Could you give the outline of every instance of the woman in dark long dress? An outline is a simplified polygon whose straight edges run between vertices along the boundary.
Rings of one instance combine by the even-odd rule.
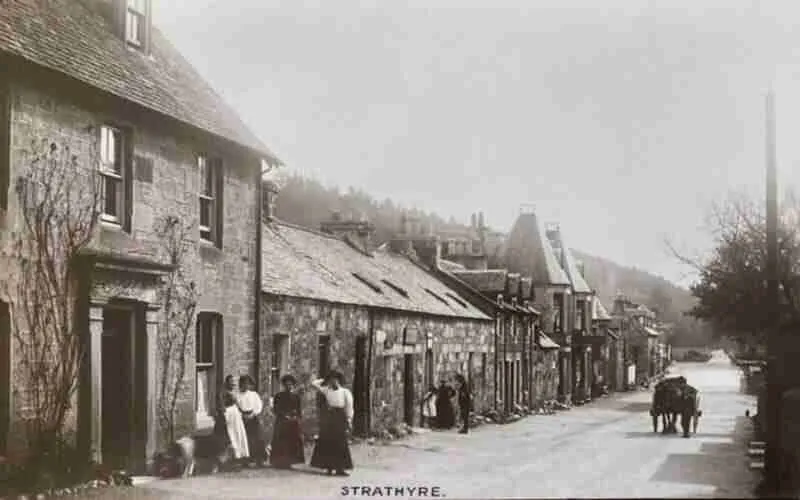
[[[465,434],[468,432],[470,411],[472,406],[471,395],[469,387],[465,378],[461,375],[457,375],[456,378],[459,409],[459,413],[462,421],[462,425],[459,433]]]
[[[452,398],[455,394],[454,390],[442,379],[437,390],[436,401],[436,416],[437,427],[440,429],[451,429],[455,424],[455,418],[454,409],[452,403]]]
[[[353,400],[352,393],[342,386],[343,382],[343,377],[340,373],[332,371],[323,379],[313,380],[312,385],[325,397],[326,409],[321,419],[318,438],[314,448],[310,464],[313,467],[324,469],[330,474],[334,471],[340,476],[348,476],[345,471],[353,468],[352,460],[348,442],[348,432],[352,428],[353,408]]]
[[[300,426],[301,418],[301,398],[292,391],[296,383],[295,377],[285,374],[281,379],[283,390],[275,395],[273,405],[275,416],[271,447],[270,464],[276,468],[290,468],[293,464],[304,463],[305,459],[304,454],[302,435]]]
[[[266,464],[267,459],[266,442],[260,420],[260,416],[263,409],[263,402],[260,395],[255,390],[255,384],[252,378],[248,375],[244,375],[239,378],[239,387],[240,391],[237,398],[237,403],[243,418],[247,435],[248,445],[251,462],[255,462],[257,466],[262,466]]]
[[[217,396],[216,407],[214,418],[214,428],[213,433],[216,445],[220,450],[224,449],[230,445],[230,439],[228,434],[225,413],[226,407],[225,403],[226,399],[226,394],[229,394],[235,398],[234,389],[234,376],[229,374],[225,377],[223,385],[220,389]]]

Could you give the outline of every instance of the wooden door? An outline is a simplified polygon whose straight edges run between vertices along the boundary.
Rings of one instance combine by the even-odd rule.
[[[354,432],[359,435],[367,435],[369,427],[369,383],[366,366],[367,356],[367,339],[363,336],[356,337],[355,352],[355,369],[353,385],[354,403]]]

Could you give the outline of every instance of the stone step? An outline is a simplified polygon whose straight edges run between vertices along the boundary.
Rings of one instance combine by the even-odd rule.
[[[755,448],[752,448],[748,449],[748,455],[752,457],[755,456],[764,456],[765,454],[765,450],[763,449]]]
[[[764,469],[764,462],[762,461],[755,461],[750,463],[750,468],[753,469]]]
[[[766,445],[766,443],[762,441],[751,441],[749,444],[749,448],[758,449],[764,449]]]

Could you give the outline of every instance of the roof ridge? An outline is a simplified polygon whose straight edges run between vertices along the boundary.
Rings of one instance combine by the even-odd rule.
[[[276,225],[298,230],[313,234],[319,236],[324,237],[345,243],[348,243],[343,239],[333,234],[325,232],[297,224],[289,222],[273,217],[271,221],[264,223],[265,226]]]

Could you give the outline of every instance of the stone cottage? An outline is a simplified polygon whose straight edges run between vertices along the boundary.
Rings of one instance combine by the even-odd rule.
[[[163,324],[162,278],[180,266],[198,292],[197,312],[187,347],[187,374],[178,401],[177,434],[211,427],[216,390],[224,373],[256,373],[252,345],[258,336],[257,307],[259,192],[262,165],[280,163],[153,25],[151,1],[97,0],[4,1],[0,7],[0,245],[6,248],[0,257],[0,273],[14,268],[15,254],[7,247],[13,231],[21,229],[18,197],[13,187],[26,172],[26,150],[33,142],[48,141],[63,149],[66,144],[90,174],[102,178],[101,216],[93,244],[76,270],[82,280],[74,311],[86,347],[74,410],[67,418],[80,448],[95,461],[141,471],[163,443],[157,410],[161,380]],[[0,315],[0,455],[18,445],[22,420],[30,413],[26,383],[16,371],[19,361],[10,332],[15,296],[1,296],[6,313]],[[154,227],[168,216],[176,219],[186,228],[188,251],[180,264],[168,262]],[[0,277],[8,283],[16,279],[14,274]]]
[[[626,366],[635,367],[631,371],[635,372],[635,377],[628,376],[626,381],[627,385],[634,385],[651,379],[659,372],[658,361],[658,345],[662,334],[654,328],[656,321],[656,314],[643,304],[634,303],[620,293],[615,299],[611,315],[616,319],[625,340],[626,352],[625,351]]]
[[[519,275],[502,269],[480,270],[453,269],[450,273],[456,278],[476,290],[486,298],[494,297],[493,310],[498,328],[495,333],[496,342],[497,398],[500,404],[498,409],[505,413],[515,412],[518,406],[530,407],[534,399],[531,385],[533,364],[535,357],[535,328],[540,313],[531,306],[532,294],[531,280],[522,280]]]
[[[547,237],[534,211],[526,208],[517,218],[508,237],[503,254],[506,267],[511,271],[532,278],[533,292],[533,306],[542,313],[541,324],[543,333],[559,345],[558,380],[558,398],[566,403],[570,403],[572,399],[573,382],[572,355],[572,312],[570,308],[572,291],[572,283],[562,268]]]
[[[591,316],[591,333],[589,337],[594,341],[592,345],[592,374],[594,382],[592,388],[592,397],[596,397],[604,387],[611,391],[615,390],[617,378],[618,356],[622,352],[617,350],[616,342],[619,338],[610,328],[612,319],[598,297],[594,295],[591,300],[592,307]]]
[[[457,291],[438,280],[431,271],[440,255],[438,239],[414,230],[405,223],[393,241],[376,248],[371,240],[372,226],[366,221],[346,220],[336,215],[318,231],[297,227],[268,217],[263,229],[263,324],[260,350],[265,361],[259,374],[262,386],[272,393],[277,392],[280,376],[288,373],[296,376],[301,386],[333,369],[341,371],[354,394],[355,412],[354,425],[356,434],[365,435],[381,431],[403,423],[419,427],[421,420],[421,401],[429,387],[458,373],[466,375],[473,392],[475,412],[481,412],[492,408],[494,391],[493,346],[493,320]],[[307,433],[315,432],[317,413],[313,391],[308,390],[304,400],[304,425]]]

